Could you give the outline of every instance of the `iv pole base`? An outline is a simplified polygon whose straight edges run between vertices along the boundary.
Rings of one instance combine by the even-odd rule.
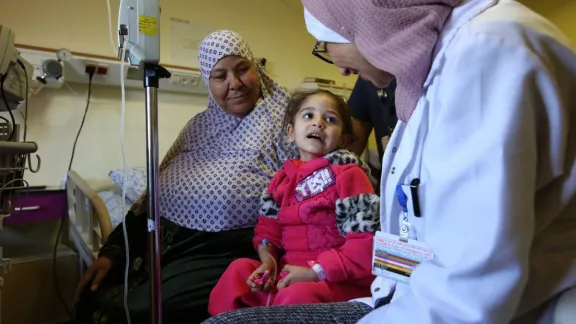
[[[159,156],[158,149],[159,145],[158,136],[158,99],[157,94],[160,78],[170,78],[171,73],[161,66],[156,64],[144,64],[143,68],[144,72],[144,87],[146,91],[146,136],[147,140],[146,145],[147,150],[148,186],[147,209],[148,227],[149,274],[150,288],[150,322],[153,324],[162,324],[161,269],[160,259],[161,255],[160,240],[161,236],[159,204],[158,205],[159,190],[158,186],[159,168]]]

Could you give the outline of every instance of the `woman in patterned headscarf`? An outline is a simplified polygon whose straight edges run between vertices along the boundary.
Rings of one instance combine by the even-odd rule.
[[[163,311],[165,322],[197,323],[207,317],[207,304],[210,291],[230,262],[237,258],[253,256],[252,245],[253,227],[256,223],[260,194],[265,190],[270,179],[289,155],[289,150],[284,148],[280,135],[289,95],[256,64],[252,52],[240,35],[230,31],[217,31],[206,37],[199,48],[199,59],[202,76],[209,90],[210,98],[207,110],[192,118],[182,131],[160,165],[160,188],[159,195],[162,235],[161,247]],[[80,301],[77,306],[77,323],[124,323],[123,290],[123,276],[125,268],[125,253],[122,226],[118,226],[101,249],[98,257],[79,284]],[[146,209],[146,194],[132,208],[125,218],[130,247],[129,306],[132,323],[143,323],[148,321],[149,282],[145,259],[147,254]]]

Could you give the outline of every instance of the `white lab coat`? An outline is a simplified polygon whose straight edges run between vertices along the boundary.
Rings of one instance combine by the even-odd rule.
[[[383,159],[381,215],[382,231],[398,235],[401,210],[395,196],[396,184],[407,184],[416,177],[422,182],[418,190],[422,218],[415,217],[409,200],[410,236],[426,244],[436,256],[430,261],[424,262],[414,270],[409,285],[378,277],[372,286],[373,300],[386,296],[395,289],[391,303],[370,313],[360,323],[399,323],[416,324],[439,323],[507,323],[522,316],[521,323],[547,322],[534,310],[576,283],[576,56],[565,37],[550,23],[517,2],[510,0],[465,0],[455,9],[441,33],[430,73],[425,83],[425,91],[408,123],[399,123],[393,134]],[[410,190],[404,190],[411,200]]]

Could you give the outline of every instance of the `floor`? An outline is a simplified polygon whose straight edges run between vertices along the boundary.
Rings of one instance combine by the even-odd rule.
[[[45,221],[31,224],[21,224],[6,226],[0,232],[0,245],[3,251],[3,258],[10,258],[11,268],[7,274],[1,273],[5,283],[1,290],[2,295],[0,307],[1,307],[2,324],[24,324],[57,323],[67,318],[65,310],[57,296],[54,284],[53,273],[53,253],[55,238],[59,225],[59,221]],[[57,252],[56,272],[60,290],[67,301],[71,302],[75,287],[78,281],[78,254],[65,245],[59,245]]]

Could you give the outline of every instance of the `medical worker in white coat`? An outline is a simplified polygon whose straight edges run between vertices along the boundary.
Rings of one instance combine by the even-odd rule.
[[[308,31],[318,40],[312,53],[327,62],[335,64],[343,74],[357,73],[378,87],[385,88],[394,77],[397,81],[396,104],[399,121],[384,155],[381,194],[381,231],[375,241],[374,272],[379,275],[372,286],[372,298],[347,303],[303,305],[276,308],[243,310],[212,319],[209,323],[253,322],[280,323],[385,323],[399,324],[456,323],[551,323],[555,302],[560,294],[576,285],[576,55],[566,37],[551,23],[517,2],[510,0],[379,0],[303,0]]]

